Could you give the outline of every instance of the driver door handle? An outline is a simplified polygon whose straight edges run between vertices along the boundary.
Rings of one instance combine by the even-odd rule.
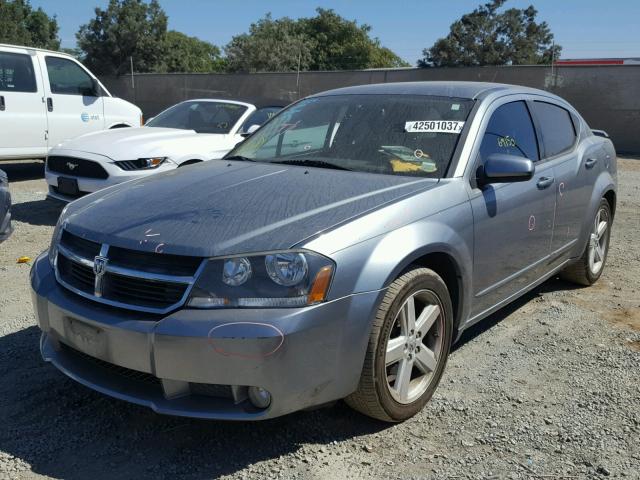
[[[0,111],[5,111],[6,107],[5,103],[5,99],[4,96],[0,96]]]
[[[585,162],[585,167],[588,169],[593,168],[597,162],[599,160],[596,158],[588,158]]]
[[[539,190],[545,189],[552,185],[554,182],[554,178],[552,177],[540,177],[537,183],[537,186]]]
[[[53,110],[53,101],[51,97],[48,97],[47,100],[47,108],[49,112],[52,112]]]

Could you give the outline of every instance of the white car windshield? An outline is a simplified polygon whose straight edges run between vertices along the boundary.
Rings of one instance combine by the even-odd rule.
[[[330,95],[306,99],[284,110],[225,157],[273,163],[292,164],[376,173],[440,178],[445,174],[474,103],[471,99],[413,95]]]
[[[221,134],[227,134],[240,118],[247,110],[247,106],[229,103],[205,101],[188,101],[176,105],[164,111],[147,123],[147,127],[173,128],[190,130],[194,130],[198,133]]]

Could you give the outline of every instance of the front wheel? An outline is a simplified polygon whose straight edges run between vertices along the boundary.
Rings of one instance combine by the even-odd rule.
[[[590,286],[598,280],[603,271],[609,247],[610,235],[612,223],[611,209],[607,199],[602,199],[599,206],[590,231],[588,242],[582,255],[576,262],[566,268],[560,275],[564,279],[585,286]]]
[[[345,400],[348,405],[364,414],[384,421],[399,422],[408,419],[420,411],[432,396],[442,376],[450,348],[453,328],[452,307],[448,289],[440,277],[434,271],[424,268],[418,268],[404,274],[390,285],[377,313],[373,326],[358,389]]]

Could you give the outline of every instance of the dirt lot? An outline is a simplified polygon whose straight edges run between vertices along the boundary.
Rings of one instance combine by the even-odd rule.
[[[421,414],[401,425],[389,426],[358,415],[339,402],[333,407],[255,424],[220,423],[159,416],[151,411],[97,394],[71,381],[41,361],[28,284],[29,264],[15,264],[19,256],[34,257],[47,247],[60,208],[46,201],[41,163],[0,164],[9,174],[14,201],[15,234],[0,249],[0,478],[213,478],[434,478],[640,478],[640,160],[621,160],[619,198],[607,268],[597,285],[584,289],[554,279],[466,333],[454,350],[442,382],[432,402]]]

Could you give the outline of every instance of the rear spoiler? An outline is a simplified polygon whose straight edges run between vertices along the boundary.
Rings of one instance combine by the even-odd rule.
[[[594,135],[606,138],[610,138],[608,134],[603,130],[602,130],[593,129],[591,130]]]

